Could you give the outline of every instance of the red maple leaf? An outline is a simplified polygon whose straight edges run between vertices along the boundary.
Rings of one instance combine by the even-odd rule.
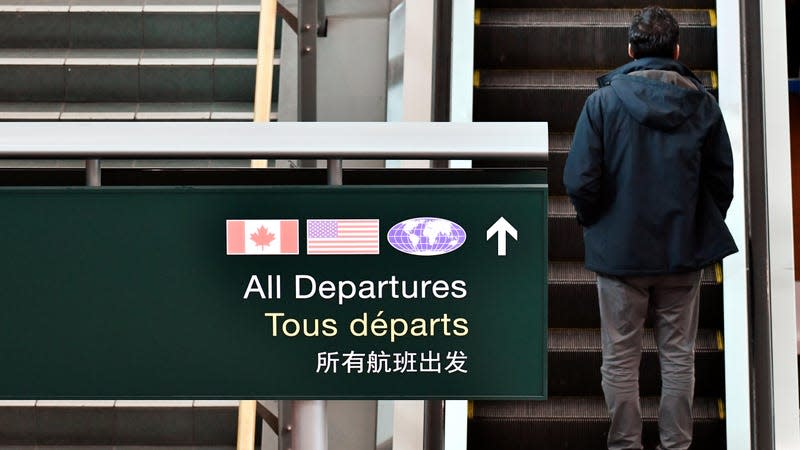
[[[265,246],[269,246],[271,242],[275,240],[275,234],[271,233],[263,225],[257,229],[257,233],[251,233],[250,238],[256,245],[261,247],[263,252]]]

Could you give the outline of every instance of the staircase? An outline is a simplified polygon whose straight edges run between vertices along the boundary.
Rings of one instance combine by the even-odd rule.
[[[548,121],[551,135],[548,168],[549,193],[549,304],[548,401],[474,401],[470,410],[467,447],[471,450],[563,449],[604,450],[609,423],[600,383],[601,349],[595,274],[584,269],[582,231],[562,184],[563,168],[572,138],[571,133],[587,96],[597,89],[596,78],[629,60],[627,54],[627,30],[635,11],[651,2],[628,0],[477,0],[475,16],[475,64],[473,117],[475,121]],[[725,449],[723,328],[721,272],[719,266],[705,270],[702,283],[700,327],[696,347],[696,373],[694,449]],[[680,24],[681,61],[695,71],[709,90],[716,91],[716,22],[713,0],[667,0],[661,4],[671,10]],[[654,448],[658,440],[656,421],[660,388],[659,367],[651,328],[644,335],[640,380],[645,449]],[[475,166],[487,167],[498,164],[479,160]],[[522,160],[517,165],[535,165]]]
[[[260,0],[0,0],[0,121],[252,121],[258,27]],[[66,401],[32,400],[28,401],[0,401],[0,449],[131,449],[152,448],[233,449],[236,437],[237,401]],[[110,161],[103,165],[118,167],[163,167],[170,162]],[[273,102],[277,102],[280,51],[277,47],[274,62]],[[32,167],[32,163],[3,161],[3,166]],[[216,166],[241,167],[240,162],[215,161]],[[82,165],[83,161],[51,163],[60,167]],[[273,103],[273,121],[276,117],[277,103]],[[175,164],[183,166],[192,162],[180,161]],[[199,161],[205,168],[211,162]],[[280,19],[276,30],[280,37]]]
[[[0,120],[131,120],[186,121],[223,120],[252,121],[259,5],[259,0],[40,0],[18,1],[0,0]],[[279,49],[274,64],[279,64]],[[277,75],[273,89],[277,89]]]

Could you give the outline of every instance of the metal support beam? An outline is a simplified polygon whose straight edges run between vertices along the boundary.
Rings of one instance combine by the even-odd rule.
[[[792,210],[788,110],[785,5],[784,0],[740,0],[741,10],[745,113],[744,141],[747,151],[747,175],[746,184],[750,275],[752,360],[753,447],[762,450],[800,449],[800,419],[798,415],[798,386],[793,268]]]
[[[101,186],[101,161],[98,159],[90,159],[86,161],[85,170],[86,168],[86,185],[89,186],[97,187]]]
[[[317,120],[317,60],[318,2],[324,0],[298,0],[298,7],[299,40],[298,53],[298,120],[302,122],[312,122]]]
[[[741,16],[738,2],[720,2],[717,6],[718,25],[717,30],[718,46],[719,102],[727,127],[733,152],[734,168],[734,198],[728,213],[726,222],[739,249],[739,253],[727,257],[723,265],[724,275],[723,294],[724,298],[725,388],[726,436],[729,450],[751,450],[751,446],[750,361],[750,322],[748,304],[747,256],[750,252],[747,243],[744,166],[746,161],[743,142],[743,110],[744,106],[742,85]]]
[[[343,184],[342,163],[342,159],[329,159],[327,163],[328,185],[339,186]]]
[[[450,120],[451,72],[452,38],[453,0],[440,0],[434,3],[434,43],[433,84],[432,121],[441,121],[445,122]]]
[[[449,117],[452,122],[472,122],[473,104],[474,43],[474,29],[475,0],[459,0],[453,2],[451,14],[452,15],[451,44],[450,110]],[[450,166],[454,168],[472,168],[472,160],[451,161]]]
[[[279,422],[278,445],[278,450],[292,450],[294,447],[292,438],[294,429],[293,424],[294,422],[293,407],[294,402],[290,401],[278,401],[278,416]]]
[[[327,450],[328,446],[327,439],[327,429],[326,402],[321,400],[292,401],[292,439],[293,443],[292,450]]]
[[[450,120],[450,98],[452,31],[452,14],[453,4],[452,0],[441,0],[434,3],[434,45],[432,121],[441,122],[446,122]],[[431,163],[431,168],[446,168],[450,167],[450,161],[436,160]]]
[[[444,401],[440,400],[425,400],[425,413],[423,450],[443,450],[444,446]]]

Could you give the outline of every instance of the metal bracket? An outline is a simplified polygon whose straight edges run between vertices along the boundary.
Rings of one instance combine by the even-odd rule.
[[[326,15],[326,0],[318,0],[317,7],[317,37],[327,37],[328,22],[328,18]]]
[[[297,34],[298,32],[298,21],[297,17],[293,14],[284,6],[279,2],[277,4],[277,12],[278,16],[282,18],[293,31]]]
[[[273,431],[276,435],[280,436],[279,420],[278,416],[274,414],[264,405],[260,402],[256,402],[256,408],[257,416],[263,420]]]
[[[328,18],[326,15],[326,8],[324,0],[320,0],[317,6],[317,37],[327,37],[328,23]],[[298,19],[295,15],[279,2],[277,4],[277,10],[278,16],[282,18],[293,31],[297,34],[298,32]]]

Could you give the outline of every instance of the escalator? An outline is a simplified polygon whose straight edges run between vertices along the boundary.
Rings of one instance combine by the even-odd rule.
[[[475,66],[473,116],[475,121],[548,121],[550,140],[548,168],[549,186],[549,304],[548,401],[473,401],[469,410],[468,449],[573,449],[605,449],[609,422],[600,382],[601,360],[599,318],[595,275],[583,268],[582,232],[561,181],[572,132],[586,97],[597,89],[596,78],[627,61],[627,30],[634,12],[650,2],[627,0],[477,0],[475,16]],[[706,268],[702,279],[700,327],[696,347],[696,382],[694,412],[694,449],[726,449],[725,432],[722,290],[721,267]],[[681,61],[693,70],[711,92],[716,94],[716,18],[713,0],[670,0],[661,4],[671,10],[680,24]],[[657,418],[660,375],[652,328],[645,331],[640,378],[645,449],[654,448],[658,441]],[[477,167],[489,167],[498,164],[476,160]],[[518,167],[536,164],[521,160]]]

